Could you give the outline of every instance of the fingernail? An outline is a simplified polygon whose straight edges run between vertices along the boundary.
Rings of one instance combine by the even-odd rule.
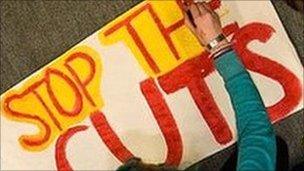
[[[186,6],[190,6],[192,2],[192,0],[182,0],[182,3]]]

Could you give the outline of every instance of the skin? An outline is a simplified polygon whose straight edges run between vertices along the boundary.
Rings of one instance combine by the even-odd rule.
[[[202,45],[205,46],[214,39],[220,34],[222,33],[222,28],[219,16],[212,10],[210,8],[207,4],[202,2],[203,3],[193,3],[188,6],[184,6],[185,15],[185,23],[188,27],[194,34]],[[173,171],[177,169],[174,167],[170,167],[163,165],[156,165],[144,163],[141,159],[137,158],[133,158],[128,161],[122,166],[117,170],[122,171],[135,169],[133,170],[136,171]],[[223,47],[230,43],[225,39],[218,44],[215,48],[211,49],[206,49],[213,53],[219,50]],[[193,17],[194,23],[192,24],[186,12],[186,11],[190,12]]]
[[[275,170],[276,164],[276,152],[277,154],[275,135],[268,117],[267,112],[258,91],[246,69],[233,51],[229,51],[220,58],[215,59],[214,62],[220,74],[225,82],[225,86],[230,96],[232,104],[236,113],[238,136],[238,156],[236,170],[263,170]],[[210,9],[210,8],[207,4],[202,2],[198,3],[193,3],[191,0],[189,4],[184,6],[185,16],[185,23],[196,36],[200,43],[205,46],[212,41],[223,32],[221,27],[221,23],[218,15]],[[138,158],[135,162],[129,161],[119,170],[132,170],[136,171],[138,170],[145,171],[168,170],[168,168],[164,168],[164,165],[152,165],[144,163]],[[228,41],[224,38],[217,46],[212,49],[205,48],[211,52],[211,53],[216,54],[229,45]]]
[[[190,11],[192,15],[194,23],[192,23],[188,15],[185,12],[185,23],[188,27],[194,34],[202,45],[205,46],[217,37],[218,35],[223,33],[220,19],[217,13],[210,9],[210,7],[205,3],[193,3],[189,6],[184,6],[184,10],[186,11]],[[227,45],[229,43],[226,39],[222,41],[216,46],[216,47],[210,50],[208,50],[212,53],[214,53],[219,50],[223,47]]]

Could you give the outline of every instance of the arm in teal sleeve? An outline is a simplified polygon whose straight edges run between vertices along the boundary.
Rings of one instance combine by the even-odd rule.
[[[275,170],[276,160],[276,144],[275,135],[266,110],[259,93],[253,81],[234,51],[228,51],[215,60],[215,65],[220,74],[225,82],[225,86],[229,94],[236,115],[236,119],[238,140],[238,155],[237,170]]]

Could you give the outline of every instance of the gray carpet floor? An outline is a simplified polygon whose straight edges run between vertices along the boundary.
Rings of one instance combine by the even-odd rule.
[[[12,86],[28,76],[36,70],[43,66],[57,57],[116,17],[130,8],[140,2],[140,0],[131,0],[77,1],[2,1],[0,6],[1,18],[1,57],[0,55],[1,69],[0,93],[4,92]],[[304,112],[303,109],[280,123],[275,124],[276,133],[286,140],[289,148],[291,166],[304,161],[304,147],[301,139],[304,135]],[[297,50],[303,64],[304,61],[304,35],[304,18],[302,14],[293,10],[282,1],[278,0],[272,0],[286,29]],[[233,146],[208,158],[191,167],[191,170],[201,166],[208,170],[218,170],[229,156],[235,147]]]

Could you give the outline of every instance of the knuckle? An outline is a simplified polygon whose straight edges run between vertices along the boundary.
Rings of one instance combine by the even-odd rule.
[[[211,13],[209,12],[204,15],[207,17],[213,18],[211,17],[213,17]]]
[[[203,17],[205,18],[203,19],[209,20],[213,20],[213,15],[210,13],[206,13]]]

